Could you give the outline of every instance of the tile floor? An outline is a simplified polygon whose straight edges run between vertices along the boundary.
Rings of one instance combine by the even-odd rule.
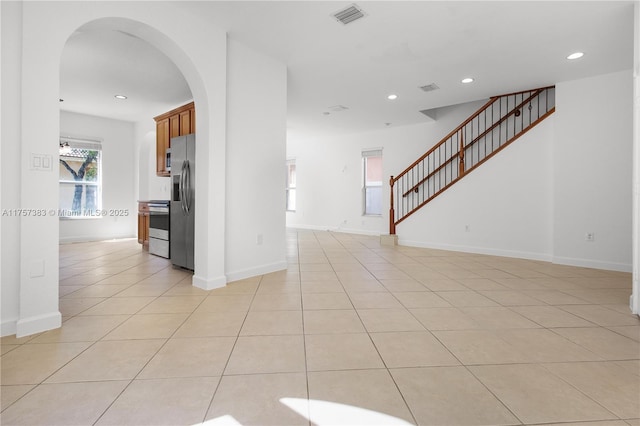
[[[225,288],[207,292],[190,286],[190,274],[172,268],[168,261],[147,254],[134,240],[60,245],[60,307],[64,322],[61,329],[19,339],[12,336],[2,338],[2,424],[45,425],[190,425],[204,423],[211,425],[336,425],[343,424],[500,425],[537,424],[640,425],[640,320],[628,312],[631,275],[540,262],[415,248],[380,246],[377,237],[292,230],[288,231],[288,270],[228,284]]]

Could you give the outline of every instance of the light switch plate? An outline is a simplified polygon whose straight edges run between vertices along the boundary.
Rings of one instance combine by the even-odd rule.
[[[47,171],[53,171],[53,156],[46,154],[42,154],[30,153],[30,170]]]

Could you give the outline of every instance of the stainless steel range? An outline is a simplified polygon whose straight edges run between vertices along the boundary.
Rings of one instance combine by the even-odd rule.
[[[170,258],[170,244],[169,240],[170,220],[170,209],[168,200],[154,200],[149,202],[149,215],[150,219],[149,224],[149,253],[166,258]]]

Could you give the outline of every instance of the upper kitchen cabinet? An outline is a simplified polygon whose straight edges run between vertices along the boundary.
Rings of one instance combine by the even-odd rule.
[[[188,134],[195,133],[195,110],[194,103],[192,102],[153,118],[156,122],[156,135],[157,139],[156,144],[156,175],[170,177],[170,168],[166,163],[171,160],[167,157],[167,152],[170,147],[171,138]]]

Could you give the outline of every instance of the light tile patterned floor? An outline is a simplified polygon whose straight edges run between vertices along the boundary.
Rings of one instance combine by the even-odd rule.
[[[207,292],[190,286],[190,273],[172,268],[168,261],[147,254],[134,240],[60,245],[60,307],[64,322],[61,329],[19,339],[12,336],[2,338],[2,424],[45,425],[189,425],[202,423],[244,425],[336,425],[343,424],[500,425],[537,424],[640,425],[640,320],[628,312],[631,275],[541,262],[416,248],[380,246],[378,238],[335,233],[289,230],[287,270],[228,284],[225,288]]]

